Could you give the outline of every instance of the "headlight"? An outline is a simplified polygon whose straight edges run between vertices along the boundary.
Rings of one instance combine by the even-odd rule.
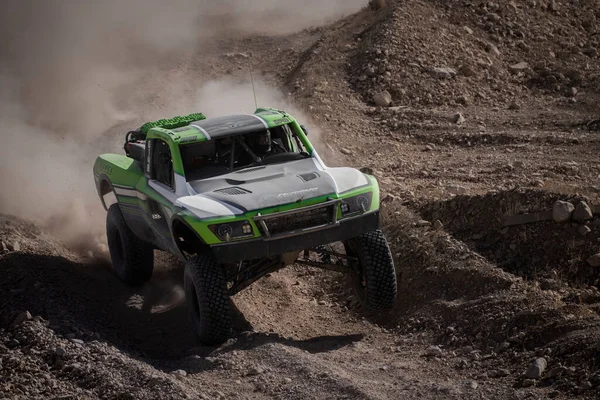
[[[242,221],[238,221],[227,223],[211,225],[210,224],[209,228],[219,239],[225,241],[229,241],[233,239],[245,238],[254,236],[253,228],[249,221],[246,220]]]
[[[341,212],[344,217],[352,215],[366,212],[370,209],[372,200],[372,192],[368,192],[363,194],[344,199],[343,198],[340,206]]]

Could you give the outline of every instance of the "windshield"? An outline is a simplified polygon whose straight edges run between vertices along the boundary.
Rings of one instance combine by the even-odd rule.
[[[180,146],[185,175],[188,181],[203,179],[223,174],[253,166],[297,160],[309,157],[299,139],[292,131],[288,125],[278,127],[241,135],[222,138]]]

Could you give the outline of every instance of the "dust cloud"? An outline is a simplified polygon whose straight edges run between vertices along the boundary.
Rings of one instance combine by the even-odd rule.
[[[181,72],[170,75],[184,59],[188,61],[214,39],[251,34],[285,34],[324,23],[364,7],[367,0],[260,0],[256,1],[232,0],[181,0],[168,2],[160,0],[141,0],[90,2],[75,0],[4,0],[0,5],[0,211],[35,221],[63,239],[75,249],[98,253],[104,252],[104,212],[97,197],[92,174],[92,165],[97,155],[107,151],[121,153],[124,132],[148,119],[168,117],[200,110],[208,115],[254,110],[254,101],[247,82],[206,82]],[[260,105],[283,107],[301,116],[286,100],[283,94],[259,84],[257,90]],[[199,86],[189,93],[190,82]]]
[[[273,107],[287,112],[296,118],[299,123],[304,125],[308,129],[310,141],[316,148],[321,157],[327,153],[327,149],[320,140],[321,133],[319,127],[313,124],[310,116],[306,114],[291,101],[290,97],[255,76],[253,86],[252,79],[245,77],[240,79],[229,78],[210,81],[199,88],[195,97],[196,108],[208,116],[221,116],[236,113],[246,114],[252,112],[258,107]]]

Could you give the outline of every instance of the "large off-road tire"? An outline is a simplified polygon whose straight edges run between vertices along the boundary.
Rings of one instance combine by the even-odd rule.
[[[360,301],[368,311],[379,312],[389,310],[395,305],[397,297],[397,284],[396,273],[392,256],[386,238],[381,230],[376,230],[351,239],[346,244],[347,253],[358,258],[356,273],[352,274],[351,278]]]
[[[187,306],[197,337],[205,345],[218,345],[227,340],[231,335],[233,322],[231,314],[230,299],[227,293],[226,279],[222,267],[210,253],[192,257],[185,265],[184,278],[184,286]]]
[[[149,280],[153,274],[154,264],[154,257],[152,245],[137,237],[128,226],[119,207],[118,203],[111,205],[108,211],[106,223],[106,231],[109,250],[113,266],[119,279],[125,283],[132,286],[138,286],[143,284]]]

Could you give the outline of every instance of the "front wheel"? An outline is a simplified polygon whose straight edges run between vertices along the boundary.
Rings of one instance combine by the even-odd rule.
[[[112,263],[118,278],[125,283],[132,286],[138,286],[143,284],[149,280],[152,276],[154,267],[154,261],[153,246],[137,237],[129,227],[124,218],[118,203],[116,203],[110,206],[107,216],[106,225],[107,240]]]
[[[195,332],[201,342],[208,345],[215,345],[223,343],[230,337],[232,330],[232,320],[230,306],[230,299],[227,293],[226,279],[222,267],[210,253],[191,258],[185,265],[184,280],[184,285],[187,308],[193,324]]]
[[[397,286],[396,273],[392,256],[386,238],[381,230],[376,230],[351,239],[345,243],[347,253],[357,258],[355,265],[355,272],[352,276],[353,285],[360,301],[368,310],[377,312],[389,310],[395,305],[397,297]]]

